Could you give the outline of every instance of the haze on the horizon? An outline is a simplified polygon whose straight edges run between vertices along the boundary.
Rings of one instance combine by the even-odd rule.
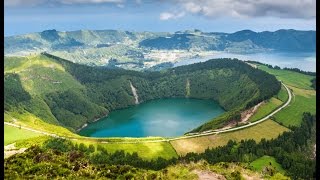
[[[5,8],[4,28],[5,36],[9,36],[34,32],[38,32],[49,29],[55,29],[61,31],[67,31],[83,29],[97,30],[98,29],[114,29],[134,31],[174,32],[179,30],[194,29],[198,29],[208,32],[233,32],[245,29],[249,29],[255,31],[274,31],[279,29],[316,30],[316,0],[283,0],[279,1],[267,0],[254,1],[234,0],[161,0],[157,1],[147,0],[4,0]]]

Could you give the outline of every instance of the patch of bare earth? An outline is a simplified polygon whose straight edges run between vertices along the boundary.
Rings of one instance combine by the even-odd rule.
[[[264,180],[262,178],[257,176],[253,175],[242,174],[242,177],[247,180]]]
[[[27,148],[24,148],[18,149],[15,147],[15,143],[11,144],[10,144],[6,146],[4,146],[4,158],[6,158],[19,153],[23,153]]]
[[[203,170],[196,170],[198,169],[191,171],[196,174],[197,176],[198,174],[199,180],[226,180],[226,178],[222,175],[209,171]]]
[[[241,124],[246,124],[251,116],[255,114],[257,110],[261,105],[265,103],[264,101],[263,101],[251,108],[246,110],[241,113],[241,120],[239,121],[233,120],[231,121],[223,127],[219,129],[216,130],[223,130],[235,127],[238,124],[236,123]]]

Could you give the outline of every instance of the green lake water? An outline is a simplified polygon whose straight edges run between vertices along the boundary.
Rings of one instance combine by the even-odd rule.
[[[174,98],[170,99],[162,99],[154,100],[143,103],[124,109],[113,111],[107,117],[100,119],[100,120],[90,124],[79,132],[80,135],[91,137],[136,137],[157,136],[170,137],[183,135],[184,133],[193,129],[215,117],[223,113],[224,111],[217,103],[211,100],[186,99],[184,98]]]

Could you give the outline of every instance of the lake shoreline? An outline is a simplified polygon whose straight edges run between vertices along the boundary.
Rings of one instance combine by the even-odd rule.
[[[120,110],[116,110],[104,117],[108,117],[108,119],[100,118],[95,120],[95,123],[90,123],[81,129],[80,135],[90,137],[135,137],[158,136],[170,137],[172,136],[181,135],[191,128],[198,126],[225,112],[225,110],[220,106],[218,102],[211,100],[205,100],[189,98],[184,98],[167,98],[148,101],[142,105],[135,105]]]

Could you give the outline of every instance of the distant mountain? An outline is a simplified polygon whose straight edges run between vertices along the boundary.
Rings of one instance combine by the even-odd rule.
[[[129,45],[147,38],[152,38],[158,36],[164,36],[167,34],[165,33],[135,32],[124,31],[110,30],[84,30],[64,32],[60,32],[53,29],[54,30],[46,30],[42,32],[13,36],[5,37],[4,42],[5,54],[9,54],[23,52],[47,51],[64,50],[72,50],[76,48],[86,49],[89,48],[94,48],[112,45],[115,44],[125,44]]]
[[[142,47],[154,49],[186,49],[199,48],[205,50],[225,50],[232,51],[235,49],[240,48],[243,52],[247,52],[259,50],[269,50],[289,52],[291,51],[300,52],[315,52],[316,36],[316,31],[279,30],[274,32],[263,31],[265,32],[259,32],[259,33],[249,30],[244,30],[229,34],[225,33],[200,33],[194,34],[179,32],[166,37],[160,37],[149,39],[145,39],[138,44]]]
[[[63,49],[65,50],[77,48],[95,48],[106,47],[115,44],[137,45],[142,48],[157,49],[188,49],[215,50],[221,51],[224,50],[232,51],[238,48],[242,49],[244,53],[252,51],[264,50],[310,52],[315,51],[316,35],[316,31],[300,31],[291,29],[289,30],[280,30],[273,32],[266,31],[262,32],[256,32],[249,30],[244,30],[233,33],[206,33],[199,30],[189,31],[180,31],[173,33],[135,32],[112,30],[81,30],[77,31],[61,32],[54,30],[48,30],[38,33],[33,33],[29,34],[5,37],[5,54],[15,53],[20,51],[51,50],[58,50]]]
[[[290,29],[292,30],[280,30],[273,32],[266,31],[258,33],[248,30],[239,31],[235,33],[227,35],[227,40],[234,42],[242,42],[247,40],[251,40],[255,44],[261,47],[275,50],[280,51],[289,51],[310,52],[314,52],[316,45],[316,31],[299,31]]]
[[[222,51],[234,53],[247,53],[268,52],[272,51],[281,52],[315,52],[316,42],[316,31],[279,30],[274,32],[256,32],[249,30],[245,30],[232,33],[210,32],[203,32],[197,29],[193,30],[179,31],[174,33],[162,32],[136,32],[113,30],[83,30],[63,32],[52,29],[41,32],[14,36],[5,37],[4,42],[4,51],[6,56],[24,56],[36,53],[45,52],[64,58],[76,63],[98,66],[109,66],[111,61],[114,67],[136,70],[144,70],[158,64],[169,62],[174,63],[182,59],[195,56],[201,54],[206,54],[206,51]],[[163,53],[163,51],[171,51],[174,50],[183,50],[189,53],[174,54],[175,52],[171,52]]]

